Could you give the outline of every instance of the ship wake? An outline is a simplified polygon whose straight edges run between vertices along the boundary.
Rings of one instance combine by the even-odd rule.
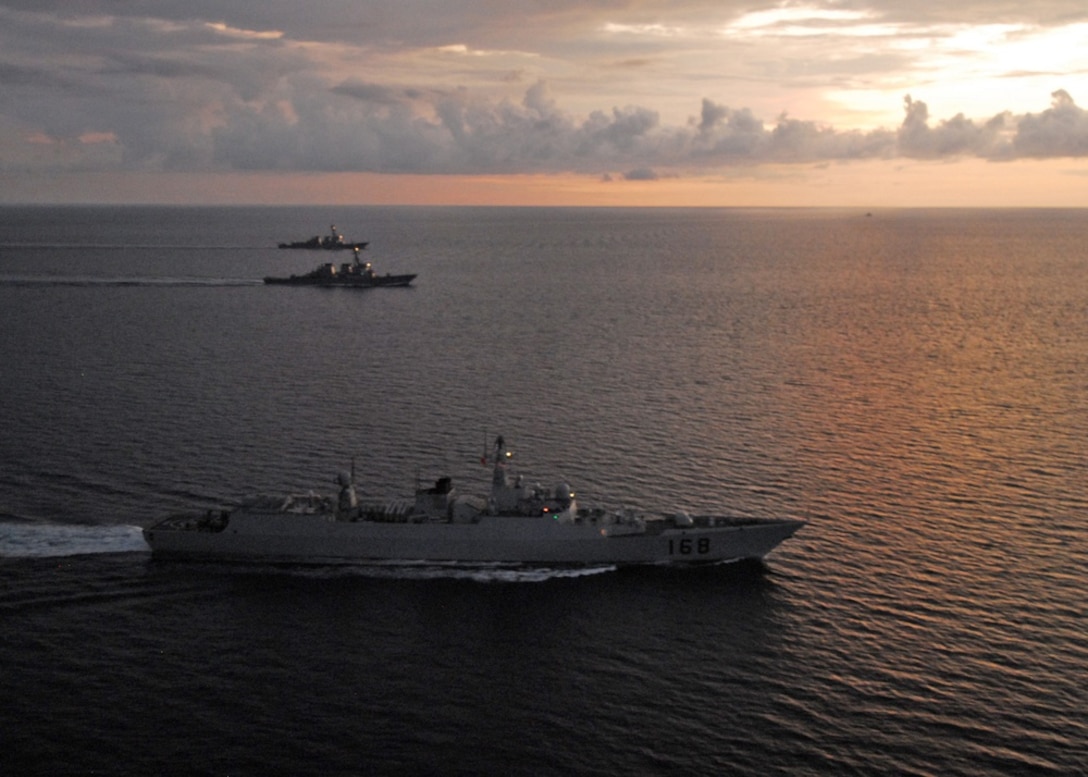
[[[143,538],[141,527],[126,525],[104,526],[0,522],[0,558],[40,558],[112,553],[147,552],[149,548]]]

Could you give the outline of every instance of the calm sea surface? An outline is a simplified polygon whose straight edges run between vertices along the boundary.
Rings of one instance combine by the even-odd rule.
[[[0,774],[199,775],[513,774],[1070,775],[1088,771],[1088,211],[825,211],[308,208],[299,209],[7,208],[0,218]],[[464,492],[484,491],[489,475],[477,462],[485,440],[502,433],[530,478],[571,481],[584,504],[804,516],[810,524],[756,567],[554,570],[442,566],[274,567],[152,562],[138,530],[174,509],[215,507],[256,491],[327,490],[353,457],[367,495],[406,497],[419,482],[450,474]],[[263,286],[262,276],[305,271],[326,257],[274,245],[324,232],[333,221],[348,238],[367,241],[377,271],[419,273],[413,289],[333,290]]]

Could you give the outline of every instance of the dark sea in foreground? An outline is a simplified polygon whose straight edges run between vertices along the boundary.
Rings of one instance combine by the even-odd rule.
[[[850,211],[305,208],[4,208],[0,221],[0,775],[78,775],[1075,775],[1088,770],[1088,211]],[[531,479],[570,481],[584,504],[805,517],[810,524],[760,564],[690,569],[535,569],[430,565],[320,567],[166,563],[151,560],[138,529],[177,509],[215,507],[256,491],[328,490],[353,457],[367,495],[399,497],[444,474],[469,493],[485,490],[489,473],[477,462],[485,440],[501,432]],[[327,256],[274,247],[325,232],[333,221],[349,239],[372,241],[368,256],[380,273],[418,272],[414,288],[365,290],[264,287],[261,277],[306,271]]]

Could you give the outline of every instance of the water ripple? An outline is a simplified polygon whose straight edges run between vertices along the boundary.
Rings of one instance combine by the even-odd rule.
[[[122,752],[134,773],[161,772],[180,759],[210,773],[276,765],[295,774],[358,772],[362,750],[390,772],[430,772],[438,762],[465,773],[520,773],[1074,774],[1088,761],[1084,687],[1088,404],[1088,267],[1076,247],[1088,243],[1088,226],[1079,212],[902,212],[871,219],[821,212],[733,211],[399,210],[353,210],[382,267],[420,273],[413,293],[353,295],[266,288],[245,279],[296,271],[300,257],[258,247],[329,222],[325,209],[217,211],[75,211],[54,241],[94,248],[18,247],[56,215],[21,209],[0,222],[3,435],[0,439],[0,608],[11,625],[2,655],[17,703],[0,713],[0,728],[22,731],[23,752],[53,753],[36,771],[106,770]],[[396,498],[443,474],[468,493],[487,489],[479,448],[502,432],[530,480],[567,479],[584,503],[806,517],[809,523],[758,570],[534,570],[435,566],[314,569],[155,564],[142,551],[137,527],[185,506],[210,507],[258,491],[325,489],[353,457],[367,495]],[[169,760],[133,745],[177,729]],[[234,252],[188,246],[239,242]],[[120,250],[160,242],[162,252]]]

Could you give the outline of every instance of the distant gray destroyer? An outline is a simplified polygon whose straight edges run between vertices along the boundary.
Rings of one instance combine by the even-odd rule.
[[[352,288],[409,287],[417,274],[379,275],[374,271],[370,262],[362,262],[360,258],[360,248],[355,246],[353,261],[339,264],[328,262],[322,264],[310,272],[301,275],[295,274],[285,277],[268,276],[263,279],[265,284],[277,285],[310,286]]]
[[[631,511],[578,508],[572,489],[564,482],[550,488],[527,484],[509,466],[510,455],[501,436],[494,443],[492,486],[488,497],[458,495],[449,478],[440,478],[433,487],[417,490],[414,501],[370,503],[358,499],[352,474],[339,475],[339,498],[313,494],[250,498],[234,509],[170,516],[143,531],[155,557],[337,563],[364,561],[408,561],[580,565],[621,565],[720,562],[762,558],[805,524],[799,519],[763,519],[689,514],[651,515]]]

